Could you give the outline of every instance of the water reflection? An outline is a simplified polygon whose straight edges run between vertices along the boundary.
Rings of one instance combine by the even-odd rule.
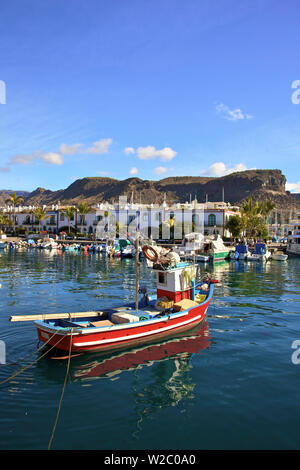
[[[95,353],[72,358],[70,368],[70,381],[84,385],[94,385],[94,379],[114,381],[123,378],[125,382],[131,377],[131,396],[134,407],[134,413],[135,429],[132,437],[137,437],[144,419],[159,409],[177,405],[181,401],[193,399],[196,384],[191,373],[193,366],[192,359],[201,355],[204,350],[210,347],[211,339],[207,319],[199,325],[188,332],[175,335],[163,341],[113,354],[103,357]],[[63,373],[66,367],[66,361],[47,359],[42,361],[37,367],[47,381],[52,380],[63,382]]]
[[[146,366],[151,366],[158,362],[166,359],[175,357],[186,358],[194,353],[198,353],[202,350],[208,348],[210,344],[210,338],[207,319],[199,325],[188,332],[175,335],[161,342],[128,350],[115,354],[104,357],[99,355],[97,359],[97,353],[82,356],[73,362],[73,366],[69,372],[73,380],[86,380],[99,377],[114,378],[122,372]]]

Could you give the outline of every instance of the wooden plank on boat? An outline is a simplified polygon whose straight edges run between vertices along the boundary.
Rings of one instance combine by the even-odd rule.
[[[17,321],[29,321],[42,320],[61,319],[65,318],[69,319],[73,318],[90,317],[97,317],[102,315],[106,312],[104,311],[91,311],[87,312],[79,312],[67,313],[45,314],[22,315],[12,316],[10,317],[10,321],[16,322]]]

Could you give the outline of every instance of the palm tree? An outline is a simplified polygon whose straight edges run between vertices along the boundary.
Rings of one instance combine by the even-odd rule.
[[[12,222],[9,217],[3,214],[0,214],[0,233],[2,233],[2,228],[7,227],[12,225]]]
[[[241,208],[241,215],[244,227],[246,231],[251,237],[260,236],[267,236],[266,218],[269,213],[275,208],[274,204],[269,201],[259,202],[255,202],[250,198],[244,202]]]
[[[74,217],[75,207],[71,206],[69,207],[67,207],[63,212],[63,214],[67,217],[68,221],[68,232],[70,235],[70,225],[71,221]]]
[[[275,208],[276,207],[275,204],[270,201],[271,200],[266,200],[261,203],[261,213],[264,218],[266,224],[267,223],[268,217]]]
[[[81,228],[81,233],[83,232],[82,227],[85,223],[85,218],[86,214],[90,211],[90,209],[89,205],[85,202],[78,204],[78,211],[81,216],[80,224]]]
[[[38,221],[39,225],[39,233],[40,231],[40,225],[41,221],[45,219],[47,216],[47,211],[42,208],[38,208],[33,211],[33,215],[34,215],[36,220]]]
[[[21,204],[25,200],[21,197],[23,196],[17,196],[16,192],[12,192],[9,197],[5,202],[7,204],[9,204],[13,206],[13,231],[15,234],[15,209],[17,205]]]
[[[258,202],[254,202],[252,198],[250,197],[246,202],[245,200],[241,207],[241,214],[249,217],[250,216],[255,216],[259,214],[261,210],[261,206]]]

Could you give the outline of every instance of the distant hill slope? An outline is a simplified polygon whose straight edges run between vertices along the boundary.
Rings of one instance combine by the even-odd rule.
[[[285,190],[286,179],[280,170],[249,170],[234,173],[221,177],[203,177],[191,176],[166,178],[159,181],[144,180],[137,178],[130,178],[122,181],[113,178],[93,177],[78,179],[65,189],[54,191],[38,188],[24,197],[26,204],[35,205],[45,204],[50,205],[58,202],[69,205],[85,201],[90,204],[100,203],[104,201],[117,202],[119,197],[126,195],[129,201],[133,195],[135,202],[149,203],[162,203],[165,193],[167,202],[184,202],[197,197],[198,202],[204,202],[206,198],[210,201],[221,201],[224,193],[224,200],[233,204],[238,204],[244,199],[251,197],[256,200],[262,200],[269,199],[275,203],[277,207],[286,208],[300,203],[298,199]]]
[[[5,204],[5,202],[8,198],[9,200],[9,195],[15,191],[18,196],[22,196],[24,200],[29,197],[30,192],[26,191],[22,191],[4,190],[0,190],[0,206],[6,205]]]

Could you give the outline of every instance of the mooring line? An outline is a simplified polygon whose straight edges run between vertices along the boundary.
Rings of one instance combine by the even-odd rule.
[[[44,348],[44,346],[48,344],[50,341],[57,333],[54,333],[46,342],[42,343],[42,345],[38,348],[32,352],[28,354],[21,359],[17,361],[3,364],[1,365],[6,366],[10,366],[18,364],[21,362],[25,361],[28,358],[32,356],[37,353]]]
[[[67,379],[69,372],[71,355],[72,341],[72,337],[73,329],[71,328],[70,342],[68,359],[65,377],[60,399],[57,411],[56,417],[52,431],[48,446],[48,450],[50,450],[54,436],[59,416],[61,408],[61,406],[65,390]]]
[[[43,354],[41,356],[31,363],[23,368],[22,368],[1,382],[0,381],[0,385],[1,385],[7,382],[13,378],[20,374],[29,368],[36,363],[52,350],[55,347],[66,337],[64,336],[62,336],[62,338]]]

